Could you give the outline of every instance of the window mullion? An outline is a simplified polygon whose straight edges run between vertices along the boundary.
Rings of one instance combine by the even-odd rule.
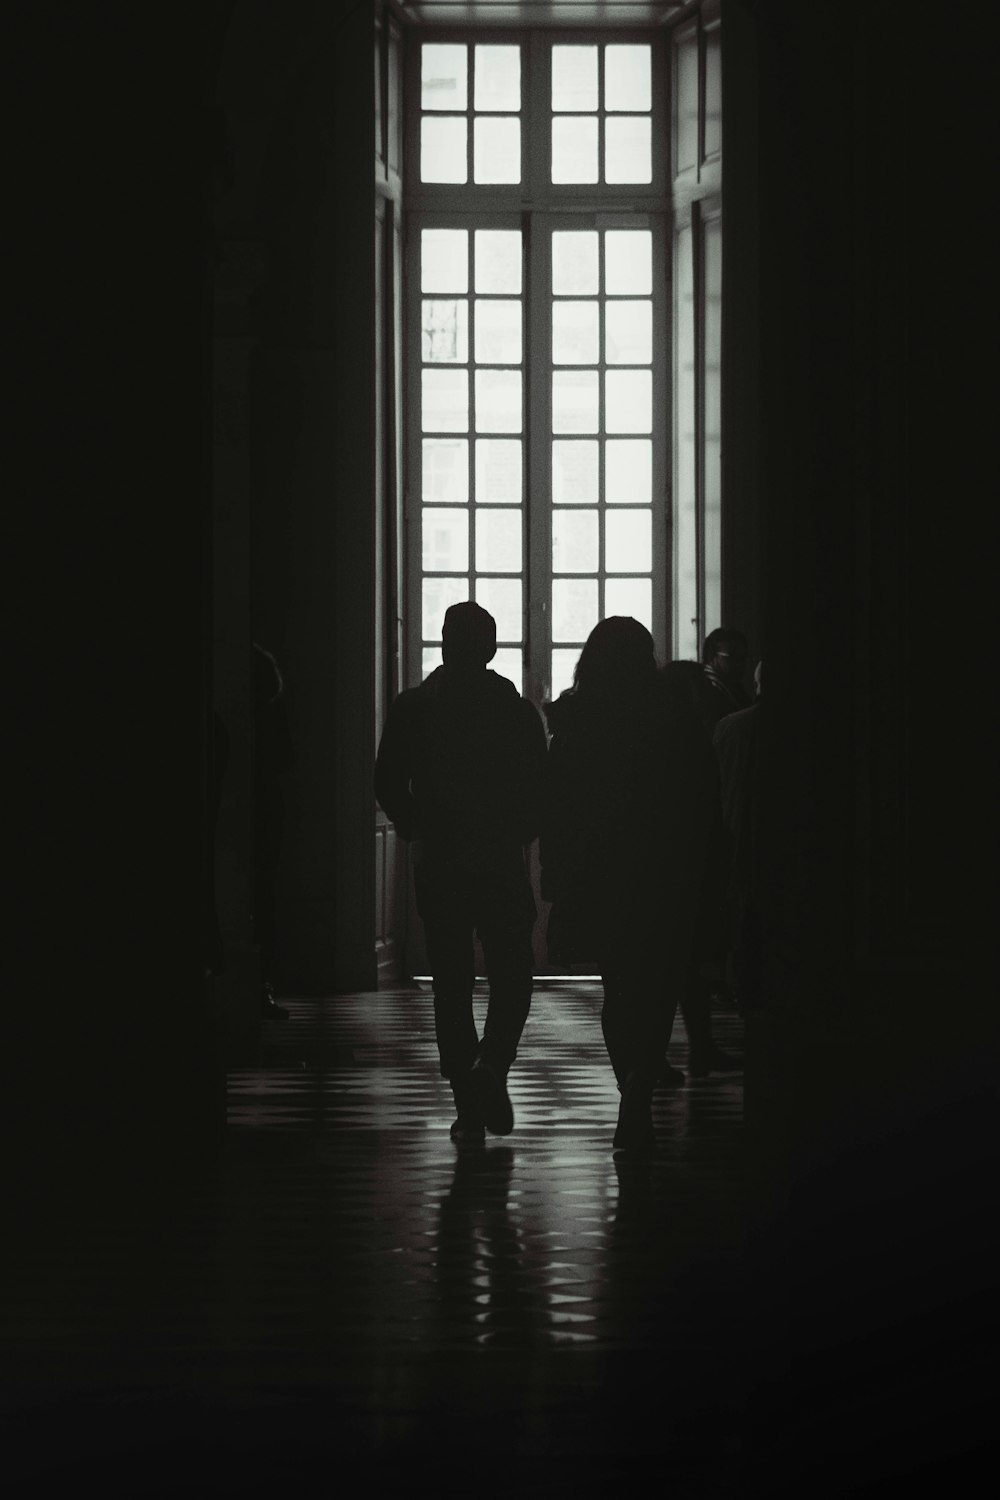
[[[551,695],[551,503],[550,438],[551,298],[548,218],[541,214],[524,214],[528,274],[526,283],[528,346],[531,351],[530,363],[526,360],[528,448],[526,589],[528,600],[528,652],[526,662],[528,694],[539,705]]]

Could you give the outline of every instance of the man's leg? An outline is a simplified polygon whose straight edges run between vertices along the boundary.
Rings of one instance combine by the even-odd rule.
[[[662,1067],[682,983],[684,952],[680,933],[675,930],[654,954],[648,951],[653,914],[638,907],[632,915],[625,911],[614,913],[609,923],[608,948],[602,968],[604,999],[601,1018],[603,1035],[622,1098],[614,1144],[616,1150],[646,1150],[654,1143],[651,1109],[653,1091]]]
[[[532,934],[536,913],[532,891],[525,875],[505,882],[487,893],[483,901],[477,926],[484,953],[489,983],[489,1000],[480,1057],[505,1076],[513,1062],[529,1011],[533,985],[534,956]]]
[[[428,961],[432,977],[436,1036],[442,1077],[452,1080],[467,1073],[476,1056],[479,1042],[473,1011],[475,964],[473,941],[474,915],[466,895],[436,871],[420,870],[416,884],[418,909],[423,922]]]
[[[655,1143],[651,1111],[653,1091],[666,1039],[666,1026],[653,1027],[657,986],[656,978],[631,955],[623,959],[615,955],[601,968],[604,996],[601,1014],[602,1031],[621,1097],[618,1119],[613,1143],[615,1151],[648,1151]]]
[[[484,952],[489,983],[489,1000],[483,1037],[473,1078],[488,1129],[506,1135],[513,1127],[513,1112],[504,1082],[515,1056],[530,1008],[534,962],[532,931],[536,914],[531,888],[522,867],[491,881],[481,894],[477,925]]]

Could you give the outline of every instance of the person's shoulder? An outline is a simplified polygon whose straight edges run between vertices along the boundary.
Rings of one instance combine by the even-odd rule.
[[[543,715],[549,729],[553,733],[564,731],[580,720],[581,701],[577,693],[571,689],[565,691],[557,698],[544,704]]]
[[[418,685],[400,691],[390,705],[390,715],[397,719],[406,719],[421,711],[422,707],[436,700],[439,684],[434,681],[438,672],[433,672]]]
[[[748,706],[737,710],[720,718],[715,725],[713,733],[713,740],[717,744],[734,736],[738,736],[751,729],[757,718],[757,704],[753,703]]]
[[[514,682],[498,673],[488,669],[486,676],[486,690],[487,698],[494,710],[514,714],[525,720],[538,716],[538,711],[528,698],[523,696]]]
[[[487,669],[485,676],[487,685],[487,690],[496,697],[509,700],[520,699],[521,695],[515,683],[510,679],[491,669]]]

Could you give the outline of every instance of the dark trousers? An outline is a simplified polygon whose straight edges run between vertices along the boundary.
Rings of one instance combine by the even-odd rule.
[[[501,869],[475,872],[457,864],[426,862],[414,871],[418,910],[423,922],[434,995],[435,1026],[442,1076],[453,1080],[469,1068],[477,1056],[504,1075],[513,1061],[530,1006],[534,963],[531,933],[537,911],[522,860]],[[473,1012],[475,973],[474,936],[477,932],[482,945],[489,984],[489,1000],[483,1037],[480,1043]]]
[[[635,921],[636,912],[618,915],[606,925],[600,963],[604,997],[601,1015],[602,1034],[619,1087],[633,1071],[652,1086],[662,1066],[678,1005],[687,1001],[692,941],[691,924],[682,922],[663,924],[663,911],[650,908],[643,913],[643,920]],[[652,925],[659,918],[660,927]]]
[[[693,961],[687,966],[683,987],[680,994],[680,1008],[690,1048],[692,1053],[706,1052],[712,1047],[711,998],[713,989],[713,980],[703,974],[699,963]]]

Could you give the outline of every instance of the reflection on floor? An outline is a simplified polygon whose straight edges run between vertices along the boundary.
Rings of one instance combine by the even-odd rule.
[[[735,1494],[741,1384],[741,1074],[714,1075],[656,1095],[656,1154],[643,1165],[624,1165],[610,1153],[618,1099],[600,1036],[598,986],[581,982],[538,992],[510,1082],[516,1124],[512,1136],[460,1151],[450,1142],[451,1092],[437,1074],[429,988],[285,1003],[291,1019],[267,1024],[262,1065],[230,1076],[228,1138],[214,1184],[165,1222],[149,1280],[136,1273],[129,1237],[79,1247],[67,1267],[65,1247],[53,1246],[71,1295],[24,1313],[32,1339],[23,1364],[29,1386],[58,1355],[62,1388],[88,1417],[92,1459],[144,1455],[140,1496],[224,1473],[233,1493],[276,1492],[307,1466],[323,1465],[330,1484],[345,1465],[363,1463],[371,1485],[454,1493],[502,1494],[598,1495],[649,1469],[675,1494]],[[742,1021],[724,1007],[715,1015],[721,1046],[742,1051]],[[684,1069],[688,1044],[678,1020],[670,1060]]]

